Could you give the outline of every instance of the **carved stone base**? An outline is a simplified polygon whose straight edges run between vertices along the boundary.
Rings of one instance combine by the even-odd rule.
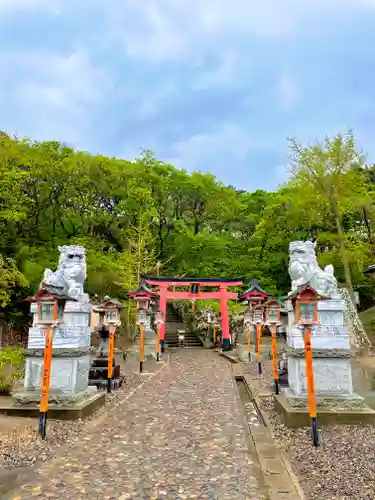
[[[352,377],[351,372],[350,357],[334,357],[330,358],[324,356],[320,357],[313,357],[314,383],[317,396],[328,397],[351,397],[353,394]],[[289,386],[296,397],[307,397],[307,384],[305,359],[302,357],[288,356],[288,376]]]
[[[51,392],[56,392],[70,394],[78,393],[87,389],[88,385],[88,378],[91,361],[90,354],[79,355],[79,352],[74,356],[75,352],[71,352],[66,356],[61,356],[57,348],[52,359],[50,388]],[[39,356],[32,356],[27,359],[26,363],[24,387],[26,391],[36,391],[40,394],[43,369],[43,357]]]
[[[97,394],[97,387],[88,387],[86,390],[75,393],[68,393],[60,392],[55,390],[51,390],[49,394],[49,403],[60,406],[66,406],[79,404],[79,403],[88,398],[91,398]],[[12,396],[15,405],[34,405],[40,403],[41,391],[23,391],[25,392],[14,393]]]
[[[324,409],[333,410],[337,410],[365,408],[367,407],[364,401],[364,398],[356,394],[352,394],[351,396],[317,396],[316,401],[318,411]],[[295,408],[308,409],[308,397],[299,397],[294,394],[290,388],[285,388],[284,393],[285,397],[291,407]]]
[[[375,424],[375,411],[364,404],[363,399],[358,396],[353,394],[352,398],[318,398],[317,415],[318,425],[322,425]],[[311,420],[307,405],[307,398],[297,398],[287,389],[277,396],[274,396],[274,401],[277,412],[281,414],[284,424],[288,427],[294,428],[311,426]]]

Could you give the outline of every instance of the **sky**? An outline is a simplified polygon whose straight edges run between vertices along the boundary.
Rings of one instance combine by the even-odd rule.
[[[0,130],[38,140],[57,140],[82,150],[130,159],[139,156],[141,147],[152,150],[158,159],[168,162],[179,168],[213,173],[223,182],[241,189],[274,189],[287,178],[288,166],[287,137],[296,137],[303,145],[352,129],[370,162],[375,160],[375,0],[120,0],[0,0]]]

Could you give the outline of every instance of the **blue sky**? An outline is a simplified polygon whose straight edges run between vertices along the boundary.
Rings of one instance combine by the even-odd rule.
[[[153,150],[158,158],[187,169],[212,172],[222,181],[243,189],[274,188],[287,178],[287,137],[294,136],[305,143],[352,128],[370,161],[375,161],[375,0],[144,0],[0,0],[0,129],[39,140],[58,139],[83,150],[131,159],[138,155],[141,147]]]

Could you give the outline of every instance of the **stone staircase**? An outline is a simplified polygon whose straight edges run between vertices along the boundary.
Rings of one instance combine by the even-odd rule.
[[[358,315],[357,310],[353,302],[347,289],[345,288],[341,288],[340,291],[343,298],[346,306],[346,310],[345,314],[349,332],[349,338],[351,346],[354,350],[360,351],[365,350],[373,350],[372,345],[365,331],[361,321]]]
[[[188,331],[185,324],[183,322],[180,317],[171,304],[167,304],[166,319],[165,342],[166,346],[170,348],[177,347],[179,346],[178,331],[179,330],[185,331],[184,336],[184,347],[202,347],[202,344],[199,338],[193,333]]]

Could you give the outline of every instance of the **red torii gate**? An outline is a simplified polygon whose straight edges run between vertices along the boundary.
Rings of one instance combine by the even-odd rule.
[[[220,299],[220,307],[222,327],[222,346],[224,351],[230,350],[230,337],[228,307],[228,300],[238,300],[238,293],[227,291],[228,287],[240,286],[243,285],[244,278],[233,278],[229,279],[213,278],[170,278],[147,276],[142,276],[145,283],[149,286],[159,287],[159,308],[164,318],[164,322],[160,327],[159,336],[160,334],[160,345],[163,353],[164,349],[166,311],[167,299],[178,300],[200,300],[205,299],[209,300]],[[169,290],[170,287],[177,287],[190,287],[190,291],[179,291]],[[200,291],[200,286],[218,288],[220,289],[216,291]]]

